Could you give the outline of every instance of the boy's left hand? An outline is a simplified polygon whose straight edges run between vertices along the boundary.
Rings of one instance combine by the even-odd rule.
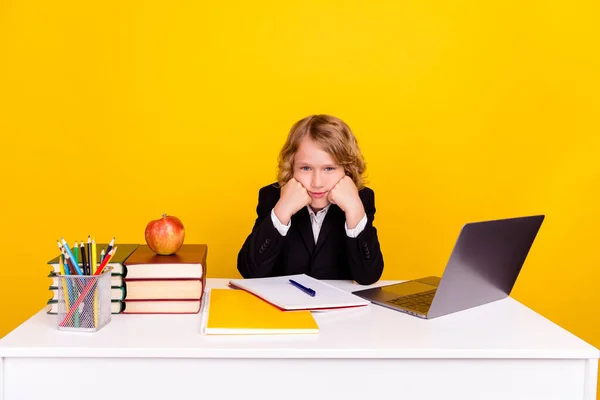
[[[330,191],[328,195],[328,200],[333,204],[337,204],[345,213],[348,226],[351,229],[356,226],[365,213],[363,205],[358,194],[358,190],[352,179],[348,176],[344,176]]]

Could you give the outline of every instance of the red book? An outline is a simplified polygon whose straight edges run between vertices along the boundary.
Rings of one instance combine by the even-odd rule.
[[[178,252],[172,255],[159,255],[155,253],[146,245],[140,245],[127,259],[124,263],[126,270],[125,280],[140,279],[205,279],[206,271],[207,245],[203,244],[184,244]]]
[[[126,295],[125,300],[129,301],[134,300],[200,300],[204,289],[202,279],[174,279],[164,280],[144,279],[126,280]]]
[[[195,313],[199,312],[206,279],[207,244],[184,244],[176,254],[167,256],[154,253],[147,245],[141,245],[130,255],[124,263],[126,273],[125,278],[126,296],[124,302],[124,314],[164,314]]]
[[[137,300],[129,301],[125,300],[123,314],[197,314],[200,310],[201,300]]]

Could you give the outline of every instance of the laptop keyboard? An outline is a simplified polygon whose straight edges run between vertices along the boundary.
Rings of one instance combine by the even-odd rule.
[[[403,308],[407,308],[418,312],[423,314],[427,313],[432,303],[434,295],[435,295],[436,289],[428,291],[400,297],[395,299],[389,300],[387,302],[398,306]]]

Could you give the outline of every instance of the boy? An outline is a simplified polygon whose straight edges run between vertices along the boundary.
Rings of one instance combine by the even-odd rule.
[[[375,210],[374,192],[363,185],[364,161],[356,139],[348,126],[340,119],[327,115],[312,115],[294,123],[279,157],[278,182],[259,189],[256,223],[238,254],[238,270],[244,278],[279,276],[304,273],[318,279],[349,279],[364,285],[372,284],[380,278],[384,264],[376,229],[373,225]]]

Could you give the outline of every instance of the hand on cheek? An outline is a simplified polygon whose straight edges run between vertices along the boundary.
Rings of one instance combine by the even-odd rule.
[[[281,189],[280,199],[275,206],[275,214],[282,224],[287,225],[292,216],[299,210],[311,203],[311,198],[307,191],[301,183],[293,178],[285,184]]]
[[[352,179],[348,176],[344,176],[330,191],[328,195],[328,199],[332,204],[336,204],[343,210],[346,215],[347,227],[351,229],[355,227],[365,214],[364,208],[358,194],[358,190]]]

